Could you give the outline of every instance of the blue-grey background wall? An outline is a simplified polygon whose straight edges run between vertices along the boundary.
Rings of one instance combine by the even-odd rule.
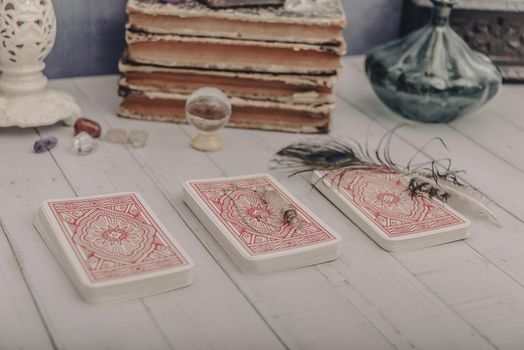
[[[125,10],[126,0],[53,0],[58,23],[58,32],[55,47],[46,61],[47,65],[46,74],[50,77],[64,77],[115,73],[117,69],[117,61],[124,48],[124,27],[126,19]],[[364,53],[369,48],[398,36],[399,29],[402,0],[343,0],[344,6],[348,19],[348,24],[345,34],[350,54]]]

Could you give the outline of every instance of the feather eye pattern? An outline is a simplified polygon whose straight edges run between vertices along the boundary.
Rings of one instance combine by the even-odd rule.
[[[298,142],[290,145],[278,151],[274,160],[275,168],[290,170],[290,177],[302,173],[316,171],[330,171],[341,170],[337,173],[339,185],[347,172],[354,170],[367,170],[377,172],[395,172],[407,178],[408,182],[407,190],[412,197],[419,196],[425,196],[445,202],[458,202],[474,208],[476,212],[486,216],[500,227],[500,223],[492,211],[478,199],[474,198],[475,195],[481,196],[480,192],[460,179],[465,172],[461,170],[453,169],[451,159],[446,158],[415,163],[415,159],[422,153],[427,146],[434,142],[440,143],[444,148],[448,149],[444,141],[440,138],[432,139],[416,152],[405,166],[400,165],[393,161],[390,151],[391,140],[394,133],[400,126],[391,130],[381,138],[375,151],[371,152],[366,142],[365,147],[355,141],[350,143],[334,138]]]

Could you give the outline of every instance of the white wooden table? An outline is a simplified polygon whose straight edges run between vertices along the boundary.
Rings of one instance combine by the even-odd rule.
[[[504,86],[495,100],[478,112],[447,125],[415,125],[400,129],[393,141],[392,154],[397,161],[406,160],[431,137],[440,136],[448,143],[451,153],[436,144],[426,149],[423,156],[438,157],[451,156],[456,166],[468,171],[466,179],[481,190],[505,227],[499,228],[483,219],[474,218],[469,240],[395,255],[383,251],[322,196],[311,189],[306,177],[287,178],[285,173],[273,172],[286,186],[344,237],[342,257],[334,262],[287,272],[258,275],[241,273],[182,201],[181,183],[187,179],[240,175],[268,171],[269,161],[277,150],[302,136],[290,134],[230,129],[222,131],[227,143],[222,151],[208,154],[195,151],[188,146],[194,132],[189,126],[120,119],[114,114],[120,99],[116,95],[116,75],[52,81],[51,86],[73,93],[87,117],[97,120],[105,128],[140,128],[150,131],[150,142],[141,150],[103,142],[96,153],[80,158],[70,151],[72,129],[61,125],[35,129],[0,129],[0,349],[387,349],[524,349],[524,121],[522,105],[524,86]],[[196,262],[194,283],[190,287],[138,300],[115,304],[90,305],[83,302],[31,224],[40,202],[51,198],[109,193],[119,191],[139,191]],[[404,121],[387,110],[373,94],[362,70],[362,58],[346,59],[339,82],[337,108],[334,116],[333,135],[362,141],[369,132],[371,145],[390,128]],[[57,136],[60,144],[50,153],[36,154],[31,151],[33,142],[41,136]]]

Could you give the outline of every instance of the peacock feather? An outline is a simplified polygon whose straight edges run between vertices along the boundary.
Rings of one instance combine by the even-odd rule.
[[[448,158],[436,159],[415,163],[416,158],[422,153],[427,146],[434,142],[441,144],[444,148],[449,149],[441,138],[434,138],[429,141],[414,154],[406,165],[401,165],[393,161],[390,150],[391,140],[397,128],[391,130],[381,138],[375,151],[371,152],[366,139],[366,147],[357,142],[349,143],[339,139],[331,138],[320,140],[311,140],[294,143],[278,151],[274,160],[276,168],[290,170],[290,176],[318,170],[328,172],[337,170],[338,184],[347,173],[356,170],[367,170],[377,172],[395,172],[408,179],[407,189],[412,197],[419,196],[425,196],[447,202],[451,199],[457,199],[471,207],[477,212],[487,216],[498,225],[501,225],[493,212],[479,200],[474,197],[482,196],[478,190],[461,180],[461,176],[465,175],[465,171],[452,168],[452,161]]]

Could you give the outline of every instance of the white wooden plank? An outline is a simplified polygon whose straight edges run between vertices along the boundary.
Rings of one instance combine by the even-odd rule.
[[[10,185],[4,187],[2,193],[2,208],[0,215],[5,233],[9,240],[36,302],[56,348],[87,349],[99,348],[103,349],[111,347],[116,348],[137,349],[152,348],[165,349],[171,347],[158,329],[153,319],[141,301],[106,305],[90,305],[83,302],[78,295],[62,270],[32,225],[32,221],[40,203],[45,199],[72,196],[73,192],[52,159],[51,154],[35,154],[31,149],[36,137],[34,130],[28,129],[1,129],[0,146],[3,150],[0,154],[0,162],[7,165],[0,173],[0,183]],[[70,128],[56,126],[48,129],[71,132]],[[67,148],[69,144],[62,139],[58,149]],[[30,331],[26,331],[26,338],[37,340]],[[129,332],[129,330],[140,330],[140,332]],[[42,342],[42,348],[47,343]]]
[[[197,240],[191,231],[172,208],[164,195],[171,195],[170,190],[163,194],[124,146],[100,142],[98,152],[85,157],[78,157],[64,147],[54,152],[54,157],[76,192],[81,195],[126,191],[138,191],[143,195],[167,227],[171,229],[177,240],[188,252],[196,262],[194,273],[195,280],[190,287],[155,296],[144,298],[144,302],[160,328],[174,348],[191,349],[276,349],[285,347],[244,297]],[[99,111],[97,106],[82,98],[82,94],[71,81],[54,82],[54,85],[66,89],[77,98],[85,115],[101,123],[106,130],[109,124],[113,125],[114,116],[108,117],[107,113]],[[163,135],[152,133],[146,149],[151,152],[161,154],[168,159],[174,155],[165,147]],[[46,135],[54,135],[64,142],[69,141],[71,130],[62,130],[45,131]],[[148,124],[123,120],[125,127],[148,128]],[[168,138],[180,132],[176,126],[169,128],[163,127]],[[114,94],[114,84],[102,87],[92,86],[94,90],[111,88]],[[137,150],[136,154],[141,154],[143,150]]]
[[[449,124],[449,126],[488,152],[506,162],[511,167],[518,169],[524,177],[524,153],[519,151],[524,149],[524,129],[514,125],[499,117],[499,114],[495,114],[489,110],[486,109],[470,115],[465,116]]]
[[[460,246],[438,246],[429,252],[417,251],[402,255],[399,259],[404,264],[410,267],[417,278],[427,285],[459,314],[466,318],[498,348],[503,349],[522,349],[524,342],[524,336],[520,330],[524,325],[523,317],[524,307],[524,300],[517,291],[516,283],[508,283],[508,278],[499,269],[480,254],[464,254]],[[443,255],[447,259],[442,259]]]
[[[520,199],[524,194],[524,186],[514,186],[523,180],[521,171],[512,166],[444,124],[426,124],[411,122],[411,127],[399,129],[397,134],[411,144],[420,147],[433,137],[444,137],[447,146],[452,150],[452,154],[440,145],[435,143],[426,148],[426,153],[437,159],[444,157],[451,157],[454,161],[454,166],[467,171],[467,180],[491,199],[524,221],[524,204]],[[406,123],[406,120],[393,113],[383,105],[373,93],[370,84],[365,81],[365,76],[362,70],[362,59],[350,60],[344,59],[343,63],[344,69],[337,88],[340,97],[368,115],[376,122],[387,128],[391,128],[401,123]],[[504,181],[501,181],[500,174],[504,174]]]
[[[192,150],[189,145],[190,139],[175,125],[136,121],[131,123],[148,129],[154,137],[153,144],[141,150],[131,151],[137,160],[145,167],[157,183],[167,192],[171,202],[194,232],[218,262],[285,343],[290,348],[314,349],[322,347],[336,349],[344,349],[350,346],[356,348],[389,349],[393,347],[347,299],[328,283],[324,275],[314,268],[309,268],[272,274],[256,275],[243,273],[238,270],[183,202],[181,198],[181,184],[186,179],[223,176],[224,172],[217,166],[209,166],[213,164],[206,154]],[[83,90],[109,115],[113,114],[117,104],[112,91],[113,84],[97,83],[94,78],[87,80],[79,80]],[[230,155],[233,161],[243,147],[227,142],[226,147],[221,153]],[[237,167],[231,175],[254,172],[253,168],[249,166],[243,167],[245,159],[236,159]],[[130,125],[129,121],[115,118],[110,124],[121,126]],[[257,163],[264,165],[263,161],[257,158]],[[259,148],[253,148],[254,155],[258,152]],[[225,132],[234,134],[235,130],[229,130]],[[260,156],[268,157],[267,151]],[[166,151],[161,151],[162,146]]]
[[[487,105],[482,108],[492,113],[492,119],[498,120],[502,119],[522,129],[524,128],[524,118],[522,118],[522,110],[521,101],[524,94],[524,87],[519,84],[504,84],[495,98]]]
[[[518,90],[513,86],[503,86],[497,96],[487,106],[472,114],[464,116],[454,121],[448,125],[459,133],[463,135],[482,148],[505,161],[509,165],[515,167],[524,174],[524,153],[518,151],[524,149],[524,124],[521,117],[522,113],[519,99],[511,93]]]
[[[17,348],[22,349],[52,349],[53,346],[45,328],[44,323],[40,316],[36,305],[33,300],[8,241],[2,228],[0,226],[0,310],[2,310],[0,317],[0,343],[2,348],[11,349]],[[31,330],[32,337],[27,337],[27,330]],[[0,205],[0,213],[2,206]]]
[[[300,295],[298,307],[296,292],[282,290],[283,283],[280,276],[252,276],[240,274],[205,231],[195,230],[217,259],[231,275],[256,305],[261,305],[262,315],[268,313],[273,318],[267,322],[279,324],[276,328],[299,334],[301,338],[291,338],[289,334],[281,335],[291,347],[304,344],[302,338],[307,336],[308,344],[321,345],[336,338],[354,345],[355,339],[346,339],[349,327],[337,310],[347,311],[336,304],[349,303],[368,319],[397,348],[415,347],[426,348],[457,347],[466,344],[476,348],[492,348],[487,341],[436,297],[432,292],[422,285],[393,258],[381,250],[357,229],[340,213],[332,207],[316,192],[309,192],[309,185],[302,179],[290,180],[283,178],[285,185],[324,218],[352,240],[344,243],[344,256],[336,263],[320,265],[321,285],[313,284],[319,275],[313,269],[307,268],[284,274],[287,280],[292,278],[293,284],[287,283],[287,289],[307,290],[314,300],[328,299],[329,303],[317,300],[318,308],[303,310],[304,306],[312,306],[312,299]],[[204,155],[189,149],[189,138],[171,143],[165,125],[152,123],[149,129],[154,128],[157,136],[162,132],[164,145],[176,152],[179,162],[170,166],[165,163],[165,156],[158,152],[141,151],[139,159],[166,188],[172,188],[185,179],[179,170],[193,167],[197,178],[241,174],[267,171],[268,162],[277,147],[289,143],[295,135],[276,133],[260,133],[242,130],[224,130],[226,145],[224,150],[209,155],[220,168],[211,173],[199,165]],[[91,88],[85,90],[110,111],[116,108],[115,101],[100,102],[111,92]],[[311,321],[304,323],[310,313],[316,314],[315,322],[319,321],[332,331],[324,337],[315,332],[319,325]],[[421,329],[420,324],[431,323],[433,328]],[[183,152],[190,155],[184,159],[178,156]],[[193,133],[190,127],[182,127],[188,133]],[[188,220],[196,221],[188,213]],[[278,296],[272,289],[279,288]],[[391,292],[384,296],[384,289]],[[87,81],[81,80],[82,87]],[[297,272],[304,276],[297,277]]]

